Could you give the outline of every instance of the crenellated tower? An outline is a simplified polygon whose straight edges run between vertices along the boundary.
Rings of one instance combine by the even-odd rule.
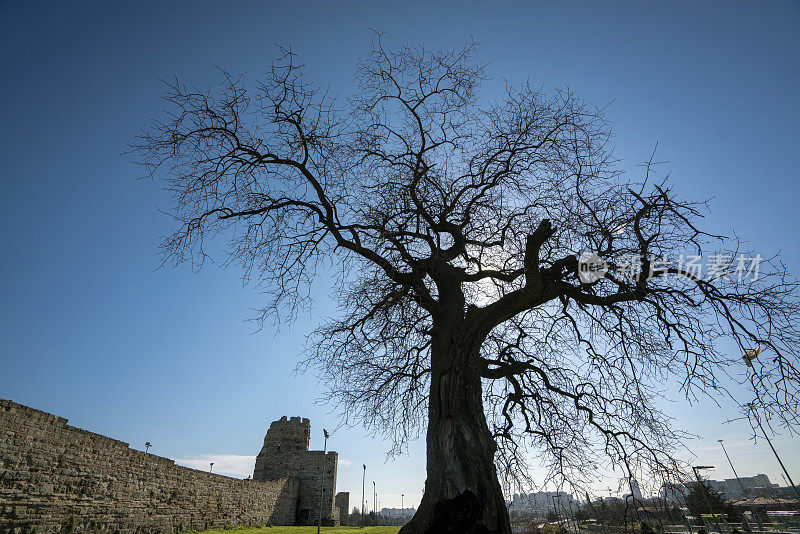
[[[256,459],[253,477],[256,480],[273,480],[285,477],[296,477],[299,481],[297,524],[316,524],[319,509],[320,491],[322,484],[322,470],[325,469],[323,496],[322,522],[327,525],[339,525],[339,511],[334,503],[336,484],[338,456],[337,452],[309,451],[311,429],[309,419],[297,417],[284,417],[271,423],[264,440],[263,446]]]

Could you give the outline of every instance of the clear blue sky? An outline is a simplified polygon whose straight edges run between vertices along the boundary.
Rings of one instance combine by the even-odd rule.
[[[764,255],[781,249],[788,266],[800,273],[798,194],[800,99],[800,5],[796,2],[641,3],[421,3],[338,2],[320,3],[96,2],[0,2],[0,175],[2,187],[0,280],[3,284],[0,330],[0,396],[69,418],[73,424],[141,446],[149,439],[158,454],[205,464],[206,455],[254,456],[270,421],[286,414],[312,418],[312,447],[321,448],[321,429],[335,427],[335,417],[312,403],[318,390],[314,376],[291,376],[304,335],[330,305],[324,297],[289,330],[257,332],[246,321],[261,301],[255,288],[242,286],[236,269],[156,270],[158,241],[171,222],[155,209],[165,199],[155,183],[136,180],[140,172],[122,153],[133,134],[162,109],[160,77],[174,76],[204,87],[214,79],[213,63],[253,75],[265,69],[274,53],[273,43],[287,43],[307,58],[313,78],[346,89],[357,57],[368,51],[371,26],[387,31],[387,43],[423,42],[428,46],[457,47],[470,35],[481,42],[481,58],[492,62],[491,73],[550,87],[567,83],[584,98],[599,105],[614,102],[608,114],[615,126],[617,151],[630,168],[648,156],[657,141],[679,191],[692,198],[715,197],[709,228],[728,234],[734,229]],[[417,503],[424,478],[424,449],[413,443],[407,456],[385,464],[386,443],[371,441],[359,427],[337,431],[329,445],[340,453],[339,490],[351,490],[353,502],[360,501],[360,464],[366,463],[386,506],[398,506],[401,492]],[[668,409],[685,428],[703,436],[692,448],[702,462],[719,466],[713,477],[731,476],[715,440],[725,438],[742,474],[764,473],[780,483],[779,470],[764,444],[748,444],[743,426],[720,424],[734,413],[704,402],[690,410],[678,401]],[[780,436],[776,441],[796,479],[800,479],[799,441]]]

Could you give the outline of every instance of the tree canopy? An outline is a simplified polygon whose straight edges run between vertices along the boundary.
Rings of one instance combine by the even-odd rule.
[[[241,265],[245,279],[255,281],[268,297],[262,317],[282,312],[290,317],[310,300],[309,285],[323,273],[337,272],[334,290],[340,310],[312,335],[303,365],[315,369],[329,388],[325,398],[348,420],[393,437],[397,449],[424,430],[428,439],[428,482],[418,514],[404,532],[422,532],[441,522],[458,522],[464,532],[508,532],[508,519],[495,474],[523,481],[532,449],[552,476],[580,487],[593,481],[597,464],[620,469],[631,478],[636,470],[675,473],[674,449],[683,436],[655,403],[666,383],[675,383],[689,400],[704,395],[739,403],[748,415],[790,426],[798,424],[798,285],[776,257],[761,258],[737,240],[704,232],[707,203],[683,200],[650,156],[636,176],[626,173],[612,154],[612,131],[603,111],[583,101],[567,88],[546,91],[527,82],[508,85],[497,99],[480,98],[487,68],[475,60],[475,43],[444,52],[411,45],[388,51],[377,34],[372,51],[358,64],[354,94],[340,98],[307,81],[297,55],[285,48],[264,76],[253,82],[222,70],[220,86],[201,91],[178,82],[169,85],[167,117],[155,121],[133,144],[140,161],[170,191],[174,230],[162,243],[165,262],[201,261],[209,255],[209,239],[223,240],[225,261]],[[740,354],[760,344],[768,355],[746,369]],[[751,385],[749,399],[731,393],[731,382]],[[707,274],[697,270],[699,260],[712,262]]]

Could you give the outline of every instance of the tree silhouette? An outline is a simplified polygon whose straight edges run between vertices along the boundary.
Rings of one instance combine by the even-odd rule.
[[[162,244],[165,263],[201,262],[214,254],[209,242],[227,242],[220,254],[265,291],[266,303],[259,317],[291,320],[310,300],[311,281],[332,272],[340,311],[314,333],[302,366],[316,369],[329,389],[324,399],[338,407],[345,421],[358,421],[393,438],[396,450],[424,429],[427,442],[427,481],[418,512],[401,532],[511,532],[499,476],[524,478],[531,447],[553,475],[579,485],[595,476],[586,466],[601,460],[630,474],[636,468],[667,472],[676,468],[671,452],[681,435],[653,403],[667,380],[677,381],[687,397],[726,395],[727,376],[741,368],[740,355],[724,353],[717,342],[724,336],[743,350],[760,343],[771,355],[758,361],[749,378],[757,386],[753,409],[787,424],[796,424],[798,323],[797,284],[775,258],[762,261],[758,277],[702,276],[679,259],[681,254],[741,253],[738,241],[710,235],[700,228],[706,204],[682,200],[657,173],[652,157],[634,178],[617,168],[610,146],[611,130],[603,114],[566,89],[546,93],[526,83],[507,87],[503,97],[489,103],[478,96],[486,69],[475,60],[473,43],[455,51],[432,51],[418,45],[386,50],[377,34],[372,51],[357,66],[354,96],[337,99],[306,81],[296,55],[286,49],[255,85],[222,70],[220,87],[198,91],[178,82],[169,85],[167,117],[154,122],[133,144],[139,160],[171,192],[175,228]],[[605,269],[586,274],[585,250],[606,260]]]

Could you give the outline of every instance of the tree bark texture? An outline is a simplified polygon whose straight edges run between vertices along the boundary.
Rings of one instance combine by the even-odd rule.
[[[490,533],[509,534],[511,530],[505,500],[500,487],[494,461],[496,445],[488,428],[484,412],[479,364],[479,348],[460,324],[456,325],[438,325],[431,349],[432,366],[427,437],[427,477],[424,494],[418,511],[409,523],[401,529],[401,534],[466,533]]]

